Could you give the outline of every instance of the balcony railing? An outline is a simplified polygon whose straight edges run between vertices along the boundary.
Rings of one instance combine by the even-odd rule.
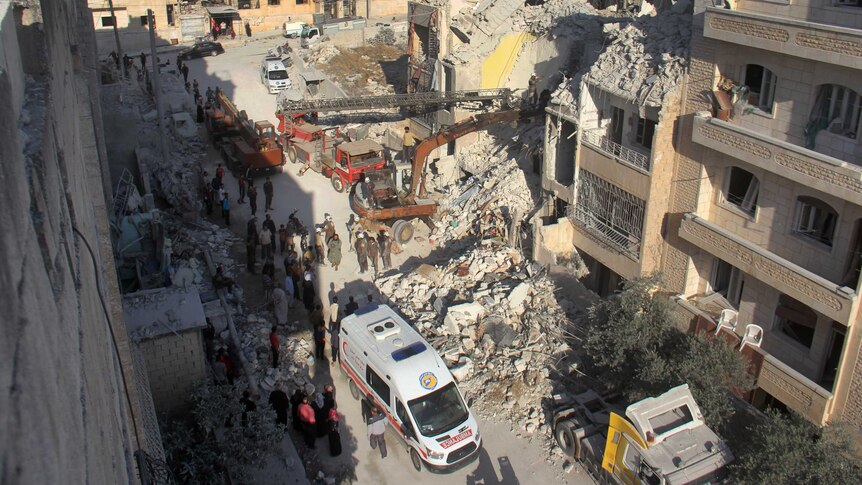
[[[609,139],[598,130],[585,130],[581,132],[581,138],[582,142],[612,158],[619,162],[634,168],[648,173],[650,169],[650,161],[649,156],[635,150],[626,147]]]
[[[639,258],[641,242],[639,238],[635,238],[618,230],[610,224],[598,217],[575,205],[570,207],[569,214],[570,220],[578,226],[582,228],[599,240],[637,261]]]

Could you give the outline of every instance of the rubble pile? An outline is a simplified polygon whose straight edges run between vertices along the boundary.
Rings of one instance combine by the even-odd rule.
[[[691,34],[691,15],[672,12],[665,12],[657,16],[642,16],[624,26],[617,24],[605,24],[606,37],[610,41],[591,68],[586,78],[587,82],[619,95],[639,105],[662,106],[667,96],[679,86],[685,68]]]
[[[544,431],[547,425],[541,401],[549,396],[555,384],[550,377],[555,357],[569,351],[559,331],[567,317],[554,295],[554,284],[541,273],[541,265],[524,262],[519,252],[503,245],[482,243],[459,258],[438,266],[423,264],[414,271],[378,278],[375,283],[382,294],[387,297],[443,357],[474,410],[486,417],[505,417],[522,431],[531,434]]]
[[[318,48],[304,52],[303,58],[306,63],[326,64],[341,52],[338,48],[333,45],[328,43],[320,44]]]
[[[595,18],[604,13],[596,10],[589,2],[565,0],[551,0],[538,5],[522,5],[511,18],[513,31],[529,32],[535,35],[544,35],[550,33],[557,35],[577,35],[585,31],[593,31],[602,24]]]
[[[368,43],[372,45],[396,45],[396,37],[395,33],[393,29],[388,27],[384,27],[379,30],[375,36],[369,39]]]

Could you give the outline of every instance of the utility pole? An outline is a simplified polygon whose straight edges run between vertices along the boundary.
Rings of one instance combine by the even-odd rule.
[[[155,22],[153,11],[149,8],[147,11],[147,21],[149,29],[149,36],[151,53],[152,79],[153,92],[157,110],[159,137],[163,160],[167,164],[170,158],[170,155],[167,143],[167,134],[164,124],[164,110],[160,99],[161,95],[160,86],[160,68],[156,51],[155,42],[155,34],[154,30]]]
[[[117,20],[114,9],[113,0],[108,0],[109,7],[111,15],[113,26],[113,30],[115,38],[116,46],[116,50],[118,58],[122,64],[121,68],[119,70],[119,77],[124,78],[125,67],[126,68],[123,58],[123,53],[118,32]]]

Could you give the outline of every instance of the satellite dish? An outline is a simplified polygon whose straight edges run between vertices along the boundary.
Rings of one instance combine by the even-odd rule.
[[[764,332],[760,325],[748,324],[742,337],[740,346],[738,350],[740,351],[744,348],[746,344],[750,345],[754,347],[760,348],[762,343]]]
[[[716,336],[722,328],[727,328],[734,333],[737,326],[738,320],[738,312],[734,310],[730,309],[725,309],[721,311],[720,316],[715,332]]]

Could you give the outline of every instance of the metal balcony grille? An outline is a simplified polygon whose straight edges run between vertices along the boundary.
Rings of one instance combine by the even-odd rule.
[[[600,241],[618,251],[636,260],[639,260],[646,202],[588,171],[581,169],[576,182],[576,203],[569,207],[568,216],[572,223],[584,229]]]
[[[649,156],[624,146],[611,140],[599,130],[585,130],[581,132],[582,142],[606,155],[615,159],[619,162],[625,164],[642,171],[649,172],[650,168],[650,158]]]

